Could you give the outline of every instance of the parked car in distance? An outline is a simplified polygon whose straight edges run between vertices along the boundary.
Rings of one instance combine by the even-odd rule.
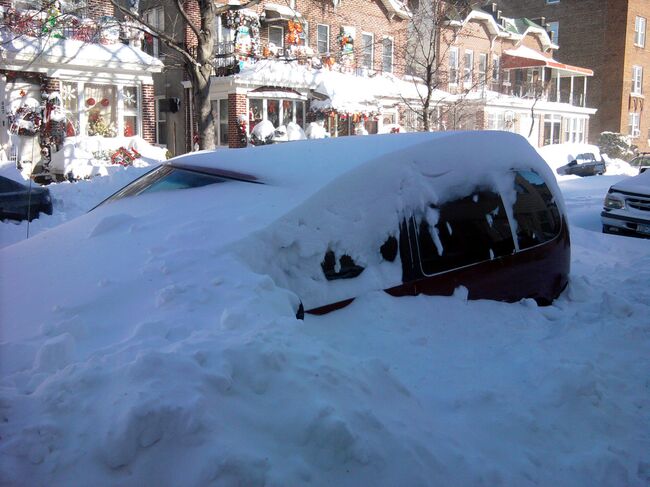
[[[604,201],[604,206],[601,216],[604,233],[609,233],[650,238],[650,170],[636,176],[624,180],[610,187]]]
[[[602,158],[598,159],[593,153],[581,153],[574,160],[563,166],[557,168],[556,172],[560,175],[575,175],[585,177],[583,176],[603,175],[606,171],[606,165]]]
[[[639,170],[639,174],[646,171],[646,170],[650,169],[650,152],[641,152],[633,159],[628,163],[633,167],[637,168]]]
[[[153,202],[158,192],[202,187],[221,208],[237,208],[238,215],[254,206],[255,225],[212,222],[206,229],[206,238],[237,240],[228,244],[257,273],[270,276],[275,283],[296,293],[307,312],[322,314],[344,306],[363,293],[382,290],[394,296],[418,295],[451,295],[460,286],[466,287],[469,299],[490,299],[514,302],[528,297],[548,305],[567,285],[570,263],[569,231],[559,188],[549,167],[523,137],[509,133],[478,131],[381,135],[294,142],[289,145],[270,145],[234,151],[200,152],[172,159],[113,195],[94,210],[109,215],[113,206],[122,214],[138,206],[141,198]],[[260,210],[273,212],[266,222]],[[253,220],[240,216],[235,221]],[[230,228],[226,234],[217,229]]]
[[[3,176],[0,176],[0,219],[23,220],[31,220],[38,217],[41,212],[51,215],[53,211],[52,201],[49,190],[34,184],[31,188],[26,185]]]

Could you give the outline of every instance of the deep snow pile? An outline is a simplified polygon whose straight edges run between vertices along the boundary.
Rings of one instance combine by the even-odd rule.
[[[177,195],[150,201],[129,214],[118,210],[105,219],[89,214],[1,252],[0,300],[11,305],[0,307],[0,438],[0,485],[187,485],[554,485],[647,485],[650,481],[650,391],[646,377],[650,364],[650,252],[648,241],[599,234],[599,213],[606,188],[622,177],[607,176],[561,181],[572,227],[572,273],[569,289],[551,307],[539,308],[531,300],[513,304],[465,300],[462,289],[453,297],[391,297],[383,293],[368,293],[343,310],[301,322],[293,319],[294,296],[226,254],[205,233],[205,222],[215,217],[209,190],[194,190],[191,220]],[[220,229],[220,238],[236,242],[238,224],[256,225],[261,213],[274,211],[273,193],[266,208],[224,208],[234,223]],[[47,267],[52,255],[64,256],[65,268],[52,283],[30,280]],[[26,288],[29,283],[37,295],[19,296],[11,288]],[[221,191],[256,191],[224,185]],[[63,237],[81,233],[80,241]]]

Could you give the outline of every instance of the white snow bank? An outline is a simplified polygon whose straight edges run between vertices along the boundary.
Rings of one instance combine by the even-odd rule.
[[[647,486],[650,480],[648,371],[650,367],[650,251],[646,241],[594,233],[588,221],[574,218],[576,207],[597,220],[605,190],[616,178],[605,176],[560,182],[572,222],[572,275],[568,290],[552,307],[538,308],[531,300],[512,304],[465,300],[461,290],[453,297],[391,297],[383,293],[365,294],[344,310],[298,322],[291,318],[291,297],[266,276],[255,273],[217,251],[219,242],[287,198],[285,193],[258,206],[209,206],[214,194],[199,187],[188,199],[177,195],[149,199],[136,213],[126,214],[126,205],[109,215],[90,214],[35,239],[0,251],[1,274],[12,278],[0,280],[0,426],[3,482],[9,485],[182,485],[188,487],[214,485],[436,485]],[[222,186],[228,197],[250,198],[260,187]],[[209,226],[218,212],[227,226]],[[95,178],[85,184],[101,185],[107,178]]]

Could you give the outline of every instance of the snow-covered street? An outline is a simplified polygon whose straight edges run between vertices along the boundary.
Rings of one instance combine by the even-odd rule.
[[[266,276],[251,273],[229,258],[211,254],[191,221],[183,227],[187,234],[171,234],[144,219],[113,219],[86,236],[85,248],[96,242],[96,254],[78,253],[74,243],[52,238],[52,252],[69,262],[69,274],[57,276],[56,282],[32,282],[33,295],[14,297],[11,282],[28,283],[31,271],[48,265],[45,242],[78,223],[59,224],[81,214],[145,170],[127,170],[83,183],[54,185],[55,214],[32,222],[31,234],[41,236],[21,243],[27,224],[2,223],[0,233],[1,303],[12,297],[11,309],[0,308],[0,486],[83,485],[112,486],[359,485],[566,486],[648,486],[650,475],[650,241],[602,234],[599,214],[607,188],[627,176],[564,177],[560,182],[571,225],[572,263],[569,287],[550,307],[538,307],[532,299],[513,304],[467,300],[461,288],[453,297],[392,297],[382,292],[366,294],[342,310],[297,321],[285,305],[287,293]],[[127,238],[135,249],[144,234],[161,236],[157,245],[142,250],[145,261],[115,251]],[[197,276],[187,264],[198,259],[207,264]],[[74,286],[83,275],[93,282],[82,290]],[[45,305],[33,310],[28,305],[35,300]]]

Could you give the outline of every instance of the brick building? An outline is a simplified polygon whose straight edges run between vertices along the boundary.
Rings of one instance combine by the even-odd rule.
[[[419,131],[418,106],[421,101],[422,85],[415,76],[405,76],[405,56],[411,11],[398,0],[347,0],[322,2],[296,0],[286,4],[263,2],[248,10],[236,5],[215,19],[216,35],[214,70],[210,85],[215,146],[242,147],[261,121],[277,129],[294,123],[305,129],[312,120],[321,120],[330,136],[388,132],[398,127]],[[557,48],[544,27],[530,20],[501,17],[496,9],[469,9],[440,23],[442,34],[450,39],[448,46],[438,46],[441,69],[435,74],[441,78],[434,102],[439,115],[435,129],[498,129],[520,132],[536,145],[569,141],[584,141],[589,129],[589,118],[595,111],[586,104],[587,78],[592,75],[591,70],[558,62],[552,55]],[[183,77],[183,70],[169,62],[172,54],[150,37],[148,52],[163,57],[167,68],[155,80],[157,140],[176,153],[191,150],[197,131],[191,83]],[[175,37],[184,36],[187,45],[193,47],[193,34],[180,22],[175,4],[142,1],[142,16]],[[194,0],[186,0],[185,9],[198,26],[198,10]]]
[[[589,119],[596,111],[587,105],[588,79],[594,74],[590,69],[559,62],[554,57],[558,47],[541,25],[527,18],[506,17],[490,3],[487,7],[471,9],[463,15],[451,16],[442,26],[445,49],[441,53],[443,81],[439,86],[450,94],[449,101],[440,103],[443,111],[438,122],[441,129],[498,129],[516,132],[528,138],[532,145],[539,146],[555,143],[585,141],[589,130]]]
[[[650,3],[646,0],[499,0],[498,7],[504,14],[517,16],[522,15],[536,19],[554,33],[559,46],[558,59],[563,62],[589,66],[594,70],[594,76],[590,83],[588,104],[599,109],[592,122],[590,141],[595,142],[602,131],[618,132],[631,135],[635,144],[642,150],[650,150],[650,117],[644,107],[644,98],[650,91],[650,46],[647,39],[647,23],[650,18]]]
[[[36,0],[0,0],[0,146],[0,156],[23,162],[30,161],[34,164],[47,159],[61,147],[64,139],[78,135],[109,138],[139,136],[150,142],[155,140],[155,124],[152,73],[162,71],[163,64],[140,49],[139,31],[128,29],[127,25],[118,23],[113,7],[108,0],[95,0],[49,3]],[[120,141],[115,149],[126,142]]]

